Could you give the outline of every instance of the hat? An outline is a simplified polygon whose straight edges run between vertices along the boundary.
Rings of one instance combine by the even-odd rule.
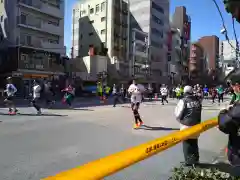
[[[193,92],[193,88],[190,86],[188,85],[184,87],[184,93],[192,93]]]
[[[13,78],[9,76],[10,77],[5,78],[8,80],[11,80]]]

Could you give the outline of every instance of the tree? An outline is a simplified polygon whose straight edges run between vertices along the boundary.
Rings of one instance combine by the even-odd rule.
[[[238,0],[223,0],[225,7],[226,11],[231,14],[232,14],[232,15],[240,24],[240,1]]]

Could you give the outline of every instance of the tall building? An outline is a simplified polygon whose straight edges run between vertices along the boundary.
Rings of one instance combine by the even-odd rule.
[[[65,55],[64,40],[64,1],[52,0],[10,0],[12,1],[2,0],[0,12],[6,12],[6,16],[1,16],[1,20],[5,19],[4,23],[5,25],[6,36],[0,46],[3,51],[5,51],[4,57],[5,61],[1,64],[0,70],[3,76],[10,75],[18,77],[30,84],[32,78],[51,78],[55,75],[56,79],[59,75],[63,75],[64,68],[61,64],[61,56]]]
[[[169,70],[169,74],[172,80],[173,85],[174,84],[178,84],[181,83],[181,78],[183,73],[182,62],[183,61],[181,47],[181,34],[180,29],[176,28],[173,27],[171,23],[171,33],[169,33],[169,39],[168,56]]]
[[[202,84],[205,83],[207,84],[208,73],[207,62],[207,58],[203,48],[199,43],[200,42],[195,42],[191,44],[190,52],[189,65],[189,74],[190,82],[194,84],[198,83]]]
[[[81,1],[76,4],[73,9],[72,38],[72,53],[73,57],[84,57],[89,55],[93,55],[104,54],[104,52],[107,48],[107,55],[109,56],[110,64],[116,64],[116,68],[124,74],[129,73],[129,61],[128,57],[129,35],[129,7],[127,2],[123,0],[90,0],[86,1]]]
[[[219,65],[219,38],[217,36],[213,35],[214,36],[205,36],[201,38],[198,40],[200,44],[203,48],[208,58],[208,68],[212,70],[214,70],[218,69]]]
[[[46,74],[42,76],[63,74],[63,67],[59,66],[61,58],[61,55],[65,55],[64,40],[64,1],[48,0],[43,1],[39,0],[33,0],[29,1],[25,0],[15,0],[7,1],[5,0],[3,5],[1,10],[6,12],[7,15],[5,21],[6,38],[4,40],[3,44],[8,55],[8,60],[1,70],[5,73],[12,71],[18,76],[22,76],[28,78],[35,75],[32,74]],[[8,67],[10,63],[12,67]]]
[[[181,67],[181,69],[182,81],[188,79],[188,61],[190,52],[190,48],[191,30],[191,20],[190,16],[188,16],[186,8],[187,7],[181,6],[175,8],[175,11],[172,17],[172,27],[178,29],[179,29],[181,41],[181,47],[180,45],[181,51],[181,62],[179,67]]]
[[[164,80],[166,80],[167,72],[167,53],[168,49],[167,45],[167,41],[169,29],[169,0],[160,0],[162,1],[156,0],[129,0],[130,6],[130,25],[130,30],[137,29],[148,34],[148,39],[147,44],[149,48],[148,51],[148,56],[149,74],[153,81],[160,83],[164,83]],[[130,37],[130,43],[133,38],[133,37]],[[130,60],[131,58],[131,49],[130,51]],[[130,35],[131,36],[131,32]]]
[[[235,60],[239,59],[239,53],[237,53],[236,48],[237,48],[237,44],[236,40],[230,40],[229,42],[227,41],[222,41],[219,46],[220,59],[222,66],[222,67],[223,70],[226,77],[230,72],[234,70],[235,67],[237,67],[237,61]]]

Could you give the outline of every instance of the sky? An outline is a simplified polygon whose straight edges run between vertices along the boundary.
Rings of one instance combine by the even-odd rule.
[[[170,17],[174,12],[175,7],[180,6],[186,6],[188,15],[191,17],[192,23],[191,36],[191,40],[194,41],[198,40],[201,36],[215,35],[219,37],[222,41],[225,38],[220,32],[223,27],[221,18],[213,1],[214,0],[170,0]],[[67,48],[67,52],[69,53],[71,46],[71,26],[72,8],[74,4],[81,0],[65,0],[65,8],[66,6],[65,13],[65,37],[64,41]],[[219,6],[221,11],[224,18],[225,24],[227,28],[229,38],[234,40],[234,36],[233,32],[231,15],[227,13],[224,7],[223,0],[216,0]],[[235,25],[237,36],[238,38],[240,34],[240,24],[236,22]]]

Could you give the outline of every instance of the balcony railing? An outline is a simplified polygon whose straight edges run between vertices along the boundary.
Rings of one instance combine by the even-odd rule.
[[[40,31],[42,31],[53,34],[58,35],[62,35],[63,33],[63,29],[58,26],[57,26],[50,24],[47,23],[40,20],[32,19],[28,19],[25,21],[21,21],[20,16],[19,19],[19,23],[18,23],[19,25],[24,27],[29,28]]]
[[[19,4],[22,6],[26,6],[25,7],[33,9],[40,12],[40,13],[44,13],[58,18],[63,18],[64,16],[64,12],[60,5],[59,4],[59,8],[54,6],[47,3],[44,3],[40,1],[31,1],[23,0],[19,0]]]

